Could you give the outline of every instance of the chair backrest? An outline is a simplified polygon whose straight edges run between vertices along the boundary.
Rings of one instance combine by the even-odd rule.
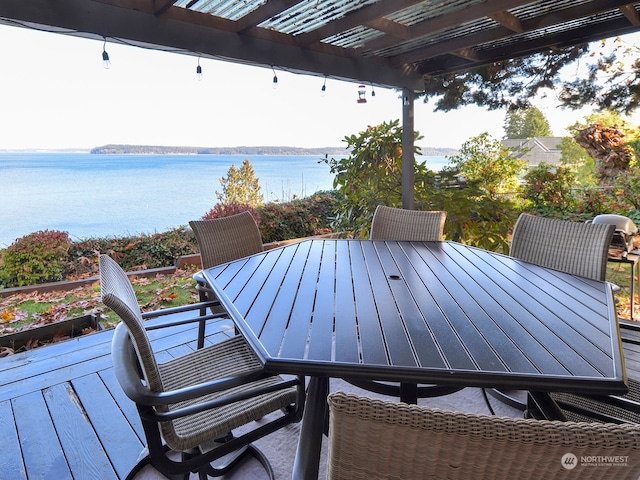
[[[436,479],[463,480],[471,478],[500,480],[525,479],[540,480],[573,478],[588,479],[637,479],[640,474],[640,425],[626,424],[555,422],[530,419],[501,417],[445,411],[416,405],[371,399],[337,391],[329,396],[330,416],[327,480],[356,479],[399,479],[408,480],[432,478]],[[584,457],[589,459],[609,457],[610,464],[598,465],[582,463]]]
[[[519,218],[514,229],[510,250],[510,256],[538,265],[576,275],[601,281],[605,280],[608,251],[615,229],[615,225],[575,222],[541,217],[522,213]]]
[[[263,251],[263,247],[261,235],[257,225],[251,214],[246,211],[241,213],[225,217],[209,220],[190,221],[189,223],[196,237],[200,252],[203,268],[208,268],[231,261]]]
[[[424,211],[396,208],[379,205],[374,212],[370,233],[370,240],[415,241],[442,241],[444,225],[446,218],[446,212],[442,211]]]
[[[117,314],[126,326],[134,346],[146,380],[151,390],[155,392],[164,391],[157,363],[148,337],[145,330],[144,323],[136,296],[132,286],[126,274],[122,269],[112,258],[104,254],[99,257],[101,296],[102,302]]]

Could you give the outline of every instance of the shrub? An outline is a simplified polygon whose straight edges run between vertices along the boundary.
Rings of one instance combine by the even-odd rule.
[[[330,231],[329,224],[330,217],[336,201],[333,196],[335,192],[318,192],[312,196],[284,203],[271,202],[256,209],[247,204],[232,203],[228,204],[217,204],[201,218],[205,220],[225,217],[246,211],[250,212],[258,225],[264,243],[268,243],[290,239],[309,236]]]
[[[313,196],[285,203],[267,203],[259,209],[260,221],[259,226],[263,242],[266,243],[310,236],[330,232],[329,218],[336,202],[331,194],[319,192]]]
[[[575,210],[575,199],[572,194],[572,187],[576,182],[575,174],[571,168],[563,166],[554,166],[543,163],[540,164],[530,169],[524,176],[526,183],[523,189],[523,196],[530,201],[534,210],[539,211],[546,209],[550,211],[565,212]]]
[[[118,262],[122,268],[128,271],[141,270],[175,265],[177,259],[181,256],[197,252],[195,237],[191,230],[185,227],[179,227],[168,231],[147,235],[112,238],[93,238],[74,243],[69,250],[68,262],[66,272],[68,277],[76,278],[89,275],[95,275],[99,272],[97,264],[99,253],[108,254]]]
[[[202,220],[207,220],[226,217],[246,211],[250,212],[257,224],[260,224],[260,217],[256,210],[250,204],[236,203],[218,203],[208,212],[202,217]]]
[[[12,287],[59,281],[64,279],[65,269],[67,262],[67,257],[71,242],[67,232],[45,230],[32,233],[18,239],[4,251],[3,260],[0,270],[0,278],[5,287]]]

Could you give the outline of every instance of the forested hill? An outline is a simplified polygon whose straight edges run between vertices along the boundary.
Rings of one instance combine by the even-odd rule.
[[[138,155],[145,154],[169,154],[176,155],[183,154],[187,155],[202,154],[227,155],[276,155],[280,156],[289,155],[348,156],[350,151],[343,147],[330,147],[304,148],[281,146],[267,146],[209,147],[185,147],[111,144],[93,148],[89,153],[94,154],[134,154]],[[456,154],[457,150],[450,148],[435,148],[427,147],[422,149],[422,154],[428,156],[443,156]]]
[[[171,154],[175,155],[184,154],[244,155],[326,155],[347,155],[348,153],[344,147],[334,147],[302,148],[282,146],[256,146],[220,147],[185,147],[163,146],[131,145],[121,145],[112,144],[93,148],[89,153],[94,154]]]

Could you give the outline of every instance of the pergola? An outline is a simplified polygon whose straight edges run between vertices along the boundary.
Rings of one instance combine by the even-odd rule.
[[[212,58],[398,89],[402,91],[403,151],[403,204],[407,209],[413,206],[413,104],[415,96],[424,90],[424,79],[436,75],[459,72],[499,61],[629,33],[640,30],[640,3],[620,0],[236,0],[1,0],[0,5],[0,23],[108,41],[123,41],[132,45],[175,51],[206,58]]]

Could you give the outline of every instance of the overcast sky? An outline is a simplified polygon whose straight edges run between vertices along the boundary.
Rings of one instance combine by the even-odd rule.
[[[161,52],[108,42],[106,48],[112,63],[110,70],[102,67],[103,42],[0,25],[0,86],[2,93],[0,124],[0,149],[32,149],[89,148],[110,143],[213,147],[270,145],[305,147],[344,146],[343,137],[362,131],[367,126],[401,118],[401,104],[396,91],[377,87],[375,101],[370,98],[371,87],[367,86],[367,104],[356,104],[358,84],[327,79],[325,96],[321,96],[322,78],[276,70],[279,88],[272,89],[273,70],[205,59],[201,63],[204,75],[200,82],[196,78],[197,57],[174,53]],[[425,137],[420,146],[459,148],[463,142],[483,132],[489,132],[496,140],[503,137],[504,111],[487,111],[473,106],[446,113],[433,113],[433,107],[418,100],[415,105],[415,129]],[[554,135],[566,136],[566,127],[584,118],[587,111],[574,112],[557,109],[553,98],[537,103],[550,123]]]

